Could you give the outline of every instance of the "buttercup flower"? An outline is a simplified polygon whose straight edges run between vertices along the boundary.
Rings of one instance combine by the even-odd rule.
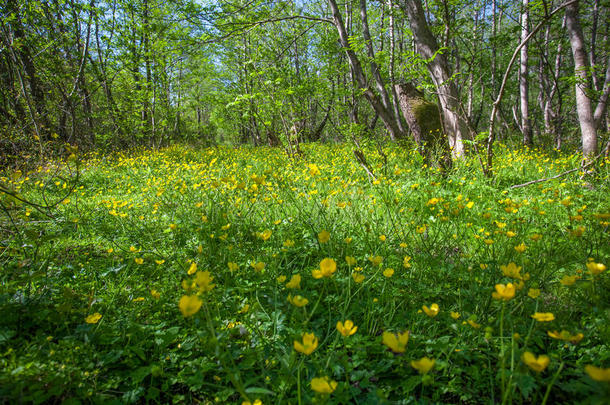
[[[300,289],[301,276],[298,274],[294,274],[296,275],[293,275],[288,283],[286,283],[286,288],[291,289]]]
[[[375,256],[373,257],[369,257],[369,261],[371,262],[374,267],[379,266],[383,260],[384,259],[380,256]]]
[[[540,289],[538,289],[530,288],[528,292],[528,296],[533,299],[536,299],[540,294]]]
[[[388,268],[383,271],[383,275],[387,278],[388,278],[392,277],[394,273],[394,269],[390,268]]]
[[[593,261],[589,261],[586,265],[588,270],[594,275],[598,275],[602,273],[602,272],[606,270],[606,266],[605,265],[601,263],[597,263]]]
[[[593,380],[603,382],[610,382],[610,368],[602,368],[596,367],[592,365],[585,365],[585,371]]]
[[[517,266],[515,263],[512,262],[507,265],[501,265],[500,268],[504,276],[515,279],[521,279],[522,277],[520,273],[522,267]]]
[[[550,358],[546,355],[541,355],[537,357],[532,353],[528,351],[523,353],[522,358],[523,361],[528,367],[534,371],[539,372],[543,371],[547,367],[550,362]]]
[[[287,300],[292,304],[298,307],[302,307],[308,304],[308,299],[301,296],[302,295],[297,295],[293,296],[289,294]]]
[[[337,322],[336,329],[340,332],[342,336],[347,337],[352,335],[357,332],[358,326],[354,325],[353,321],[347,319],[344,323],[340,321]]]
[[[401,353],[405,352],[405,349],[409,339],[410,331],[404,331],[406,332],[396,334],[389,332],[384,332],[382,336],[382,343],[390,348],[393,352],[397,353]]]
[[[90,315],[85,318],[85,322],[90,324],[94,324],[98,323],[102,316],[100,313],[96,312],[96,313]]]
[[[335,261],[330,258],[324,258],[320,263],[319,269],[312,270],[312,276],[317,279],[324,277],[331,277],[336,270],[337,266]]]
[[[312,333],[304,333],[302,336],[302,342],[296,341],[293,342],[294,348],[297,351],[306,355],[310,355],[318,346],[318,338]]]
[[[359,273],[354,271],[352,274],[352,277],[356,283],[361,283],[364,281],[365,277],[363,274]]]
[[[187,296],[189,295],[185,295],[180,298],[179,304],[179,308],[184,317],[188,317],[193,315],[199,311],[201,307],[203,302],[195,295]]]
[[[338,384],[337,382],[333,380],[328,377],[323,377],[319,378],[312,378],[310,385],[312,390],[322,394],[329,394],[333,392],[336,388]]]
[[[553,314],[551,313],[543,313],[537,312],[531,316],[534,319],[540,322],[549,322],[554,320],[555,318]]]
[[[574,344],[576,344],[580,342],[584,337],[583,333],[579,333],[575,335],[573,335],[569,332],[565,330],[560,331],[562,332],[554,331],[547,331],[548,336],[555,339],[566,341],[568,341]]]
[[[492,298],[499,300],[507,301],[511,299],[515,296],[515,287],[511,282],[506,285],[502,284],[495,284],[495,290],[492,294]]]
[[[422,358],[418,360],[412,361],[410,363],[412,367],[419,371],[420,374],[425,374],[429,372],[434,366],[435,364],[435,360],[427,357]]]
[[[357,260],[354,257],[348,256],[345,257],[346,262],[349,266],[353,266],[357,264]]]
[[[437,316],[440,310],[438,304],[434,303],[429,307],[425,305],[422,306],[422,309],[426,315],[430,317],[434,317]]]
[[[330,234],[328,231],[324,230],[318,234],[318,241],[321,243],[327,243],[330,239]]]

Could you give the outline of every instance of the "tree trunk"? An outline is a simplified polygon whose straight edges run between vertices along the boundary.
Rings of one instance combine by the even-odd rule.
[[[451,156],[447,139],[443,134],[438,105],[425,100],[423,93],[419,91],[411,84],[395,84],[394,88],[399,100],[401,110],[416,143],[420,154],[427,165],[431,164],[433,160],[438,154],[440,158],[438,162],[441,168],[446,169],[451,168]]]
[[[577,79],[575,90],[577,110],[581,133],[583,155],[587,161],[594,157],[597,152],[597,135],[592,108],[591,101],[586,92],[588,85],[587,73],[589,68],[587,55],[585,49],[584,36],[579,22],[578,13],[579,2],[578,1],[566,7],[566,24],[569,34],[574,62],[575,75]]]
[[[453,157],[458,158],[464,155],[463,137],[466,133],[466,123],[459,113],[460,102],[457,88],[449,71],[447,59],[442,53],[438,53],[439,49],[437,42],[427,23],[422,5],[420,0],[403,0],[403,6],[408,16],[409,22],[418,53],[425,59],[430,60],[427,67],[437,90],[446,133],[448,138]]]
[[[355,81],[358,86],[363,92],[364,96],[382,120],[392,139],[402,138],[403,134],[399,127],[391,110],[385,106],[382,100],[369,86],[360,61],[356,54],[350,46],[346,29],[337,4],[335,0],[328,0],[332,12],[334,23],[339,35],[340,42],[346,53],[350,64]]]
[[[519,86],[520,90],[521,129],[523,136],[523,145],[532,145],[533,143],[531,123],[529,117],[529,85],[528,78],[529,74],[528,63],[528,46],[527,43],[521,48],[520,55]],[[529,0],[522,0],[521,27],[521,42],[529,35],[529,8],[528,6]]]

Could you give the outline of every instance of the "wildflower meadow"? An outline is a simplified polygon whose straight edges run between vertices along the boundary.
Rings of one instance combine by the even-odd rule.
[[[302,155],[292,157],[277,148],[230,147],[196,148],[180,145],[160,149],[85,155],[56,162],[28,172],[5,173],[1,180],[10,192],[3,195],[0,313],[0,401],[6,403],[78,403],[393,404],[428,403],[603,404],[610,398],[610,191],[608,159],[601,163],[594,178],[583,179],[578,172],[522,187],[511,186],[554,176],[579,165],[579,154],[497,145],[495,178],[484,178],[474,154],[448,173],[424,166],[417,152],[397,144],[362,146],[370,167],[368,174],[354,158],[351,144],[302,144]]]

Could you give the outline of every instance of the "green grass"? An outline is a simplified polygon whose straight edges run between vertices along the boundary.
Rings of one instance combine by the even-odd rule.
[[[595,178],[581,181],[576,173],[551,181],[510,190],[511,185],[557,174],[578,165],[578,155],[498,147],[495,180],[484,179],[475,159],[464,161],[447,177],[424,167],[414,151],[395,146],[363,151],[378,180],[368,178],[347,145],[304,145],[304,158],[292,159],[278,149],[225,147],[197,150],[185,146],[92,157],[79,161],[79,176],[70,176],[65,166],[1,178],[8,187],[36,204],[60,203],[47,212],[2,195],[0,327],[0,401],[96,403],[118,402],[237,403],[259,399],[264,403],[490,403],[602,403],[609,393],[609,383],[592,379],[584,366],[610,367],[610,277],[607,270],[593,276],[591,262],[610,265],[610,205],[608,161],[602,163]],[[409,339],[403,353],[395,353],[381,340],[409,330]],[[537,373],[521,359],[524,352],[549,356],[549,365]],[[515,296],[504,302],[491,298],[496,283],[517,285]],[[318,338],[314,352],[304,355],[293,348],[306,332]],[[326,257],[335,260],[337,270],[317,280],[311,274]],[[557,330],[585,336],[576,344],[552,338],[547,332]],[[436,362],[427,374],[420,374],[410,363],[426,356]],[[359,329],[346,338],[336,330],[336,323],[350,319]],[[178,305],[183,296],[201,305],[185,318]],[[331,394],[315,393],[310,382],[317,377],[329,377],[316,388],[335,387]],[[553,322],[538,322],[530,316],[536,312],[554,313]],[[523,269],[510,278],[500,269],[512,262]],[[306,297],[308,303],[300,308],[287,301],[289,295]],[[301,275],[300,289],[288,289],[285,284],[295,275]],[[436,303],[441,310],[431,318],[421,308]],[[328,243],[318,236],[323,230],[331,234]],[[377,255],[384,260],[377,267],[370,259]],[[260,261],[266,265],[260,272],[252,266]],[[356,264],[347,265],[346,256],[355,258]],[[203,282],[206,270],[214,281]]]

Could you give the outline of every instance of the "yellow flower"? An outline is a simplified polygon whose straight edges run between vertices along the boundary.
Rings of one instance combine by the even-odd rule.
[[[156,264],[161,265],[166,261],[162,259],[158,260],[156,258],[155,262]]]
[[[540,322],[546,322],[553,321],[555,318],[553,314],[551,313],[544,313],[536,312],[535,314],[531,315],[532,318]]]
[[[499,300],[507,301],[511,299],[515,296],[515,287],[511,282],[506,285],[502,284],[495,284],[495,290],[492,294],[492,298]]]
[[[261,272],[265,267],[265,263],[263,262],[255,262],[251,264],[251,265],[256,272]]]
[[[248,304],[244,304],[241,309],[240,309],[238,313],[247,313],[249,311],[250,307],[250,305]]]
[[[336,271],[337,265],[335,261],[333,259],[329,258],[324,258],[320,263],[320,269],[323,273],[324,276],[330,277]]]
[[[197,263],[193,262],[190,266],[187,272],[188,275],[194,275],[197,270]]]
[[[539,241],[542,237],[542,235],[536,233],[536,234],[531,235],[530,238],[533,241]]]
[[[284,283],[286,279],[286,276],[285,275],[281,275],[276,278],[276,279],[278,283]]]
[[[271,237],[272,233],[272,231],[270,230],[265,230],[260,234],[260,238],[264,241],[266,241]]]
[[[380,256],[375,256],[373,257],[369,257],[369,261],[371,262],[374,267],[379,266],[383,260],[384,259]]]
[[[350,244],[353,240],[354,239],[350,237],[346,237],[344,240],[344,241],[346,244]]]
[[[310,175],[313,176],[320,175],[321,173],[317,165],[315,164],[312,164],[308,165]]]
[[[318,241],[321,243],[327,243],[330,239],[330,234],[328,231],[324,230],[322,230],[318,235]]]
[[[409,331],[404,331],[406,332],[396,334],[389,332],[383,332],[382,339],[382,343],[390,348],[393,352],[397,353],[401,353],[405,352],[405,349],[409,339]]]
[[[215,284],[211,284],[212,280],[213,282],[214,277],[210,276],[210,272],[208,271],[203,272],[199,271],[198,271],[196,275],[194,280],[197,285],[198,285],[200,292],[208,292],[212,290],[215,286]]]
[[[157,290],[153,289],[150,292],[151,296],[155,299],[158,300],[160,298],[160,294]]]
[[[189,296],[183,295],[179,302],[179,308],[184,317],[188,317],[193,315],[199,311],[203,303],[197,296],[193,295]]]
[[[322,394],[329,394],[333,392],[336,388],[338,384],[337,382],[333,380],[328,377],[324,377],[320,378],[313,378],[310,383],[312,390]]]
[[[578,275],[575,275],[571,276],[565,275],[560,281],[561,284],[565,286],[570,286],[574,284],[575,284],[576,280],[580,278]]]
[[[357,272],[353,272],[352,275],[353,278],[356,283],[361,283],[364,281],[365,277],[363,274]]]
[[[405,256],[403,260],[403,267],[406,268],[410,268],[411,266],[411,262],[410,264],[411,257],[409,256]]]
[[[145,300],[145,298],[143,297],[139,297],[135,298],[131,301],[136,302],[141,302]]]
[[[427,225],[424,225],[416,227],[416,232],[419,234],[423,234],[425,231],[426,233]]]
[[[516,234],[516,233],[512,231],[507,231],[506,234],[507,237],[511,238],[517,235]]]
[[[136,264],[140,265],[143,264],[144,260],[141,258],[135,258],[134,260]]]
[[[603,382],[610,382],[610,368],[599,368],[592,365],[586,365],[585,367],[585,371],[593,380]]]
[[[520,273],[522,267],[516,265],[516,264],[512,262],[507,265],[501,265],[500,268],[504,276],[511,278],[517,279],[521,279],[522,277]]]
[[[492,239],[485,239],[484,242],[486,245],[492,245],[494,242],[494,240]]]
[[[386,237],[385,235],[380,235],[379,238],[380,241],[385,242],[387,238]]]
[[[358,326],[354,325],[353,321],[347,319],[344,323],[340,321],[337,322],[336,329],[340,332],[342,336],[347,337],[352,335],[357,332]]]
[[[394,273],[394,269],[390,268],[388,268],[383,271],[383,275],[387,278],[388,278],[392,277]]]
[[[410,363],[412,367],[419,371],[420,374],[426,374],[433,368],[435,364],[435,360],[427,357],[422,358],[418,360],[412,361]]]
[[[254,402],[248,401],[244,401],[243,400],[242,405],[263,405],[262,401],[260,399],[256,399]]]
[[[349,256],[346,256],[345,259],[348,266],[353,266],[357,264],[357,260],[353,257]]]
[[[453,318],[455,320],[459,319],[461,315],[461,314],[457,312],[451,311],[450,314],[451,318]]]
[[[239,267],[237,263],[232,262],[228,262],[228,267],[231,272],[233,272],[239,269]]]
[[[539,296],[540,296],[541,291],[540,289],[530,288],[528,292],[528,296],[533,299],[535,299]]]
[[[292,240],[289,239],[283,242],[283,246],[287,248],[292,247],[294,246],[295,242]]]
[[[298,274],[296,274],[291,277],[290,281],[286,284],[286,288],[291,289],[300,289],[301,276]]]
[[[550,358],[546,355],[541,355],[537,357],[532,353],[528,351],[523,353],[522,358],[523,361],[528,367],[534,371],[539,372],[543,371],[547,367],[550,362]]]
[[[589,261],[586,265],[588,270],[594,275],[598,275],[602,273],[602,272],[606,270],[606,266],[604,264],[600,263],[596,263],[593,261]]]
[[[565,330],[560,331],[562,332],[552,331],[547,331],[548,336],[555,339],[566,341],[568,341],[574,344],[576,344],[580,342],[584,337],[583,333],[579,333],[575,335],[573,335],[569,332]]]
[[[514,247],[515,251],[519,252],[517,253],[522,253],[526,250],[527,246],[523,243],[520,244]]]
[[[426,315],[430,317],[434,317],[437,316],[440,310],[438,304],[434,303],[429,307],[425,305],[422,306],[422,310],[424,311]]]
[[[468,319],[467,323],[472,327],[476,329],[478,329],[482,326],[476,322],[472,319]]]
[[[289,294],[287,300],[292,304],[298,307],[302,307],[308,304],[308,299],[299,295],[295,295],[293,298],[293,296]]]
[[[296,341],[293,342],[294,348],[297,351],[306,355],[310,355],[318,346],[318,338],[312,333],[304,333],[302,336],[302,342]]]
[[[101,314],[96,312],[96,313],[90,315],[85,318],[85,322],[90,324],[94,324],[98,323],[102,316]]]

